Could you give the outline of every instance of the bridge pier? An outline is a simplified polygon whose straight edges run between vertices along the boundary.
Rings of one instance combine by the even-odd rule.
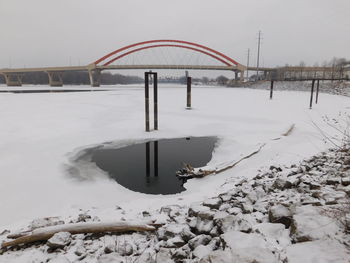
[[[240,71],[240,82],[243,82],[244,80],[244,71],[242,71],[244,70]]]
[[[93,69],[95,70],[89,70],[88,73],[89,71],[89,75],[90,83],[91,87],[100,87],[101,81],[101,70],[97,69]]]
[[[63,85],[63,72],[57,72],[53,71],[51,72],[49,71],[47,72],[49,80],[49,85],[52,87],[62,87]]]
[[[19,73],[3,73],[4,77],[5,77],[5,81],[7,86],[22,86],[22,82],[23,74]]]

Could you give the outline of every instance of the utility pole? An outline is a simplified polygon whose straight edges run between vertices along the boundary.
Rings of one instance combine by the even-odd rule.
[[[258,47],[257,62],[257,81],[259,78],[259,66],[260,50],[261,36],[261,32],[259,29],[258,38]]]
[[[250,50],[248,47],[247,60],[247,81],[249,77],[249,69],[248,71],[249,64]]]

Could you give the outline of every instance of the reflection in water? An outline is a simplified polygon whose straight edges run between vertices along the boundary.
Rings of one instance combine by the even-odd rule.
[[[115,149],[107,147],[101,147],[97,148],[92,152],[91,159],[99,168],[107,172],[109,176],[128,189],[144,193],[153,194],[173,194],[186,190],[183,186],[186,179],[176,177],[176,172],[182,168],[184,163],[190,164],[194,167],[200,167],[204,166],[210,161],[217,137],[186,137],[188,138],[165,139],[137,144]]]

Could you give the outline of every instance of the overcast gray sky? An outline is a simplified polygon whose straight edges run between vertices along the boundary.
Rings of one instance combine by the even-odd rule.
[[[252,62],[256,60],[257,31],[263,31],[262,55],[262,63],[267,66],[294,64],[304,61],[309,65],[336,57],[345,57],[350,59],[350,0],[248,0],[242,1],[228,0],[7,0],[0,0],[0,19],[1,31],[0,54],[0,67],[13,67],[54,66],[74,64],[88,64],[109,52],[128,44],[151,39],[179,39],[195,42],[209,46],[230,56],[242,64],[246,64],[247,48],[251,49]]]

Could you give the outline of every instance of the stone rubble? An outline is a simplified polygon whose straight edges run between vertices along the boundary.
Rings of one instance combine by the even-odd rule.
[[[140,219],[147,219],[161,226],[154,232],[97,235],[89,234],[71,235],[67,233],[57,233],[44,244],[37,244],[36,248],[41,254],[45,262],[84,262],[89,263],[98,262],[102,263],[115,262],[172,262],[196,262],[200,263],[219,262],[238,262],[263,263],[280,262],[284,263],[303,262],[347,262],[350,257],[350,227],[348,218],[350,211],[350,148],[329,150],[302,162],[288,167],[279,167],[273,166],[261,170],[253,179],[240,181],[229,191],[187,207],[175,205],[166,206],[156,211],[145,211],[139,214]],[[10,256],[14,253],[30,253],[33,246],[25,246],[21,248],[13,248],[2,252],[2,257]],[[87,213],[79,215],[74,221],[79,222],[98,221],[98,218],[93,218]],[[44,224],[44,220],[32,224],[29,229]],[[46,225],[61,224],[60,220],[56,219]],[[348,209],[342,214],[343,209]]]

